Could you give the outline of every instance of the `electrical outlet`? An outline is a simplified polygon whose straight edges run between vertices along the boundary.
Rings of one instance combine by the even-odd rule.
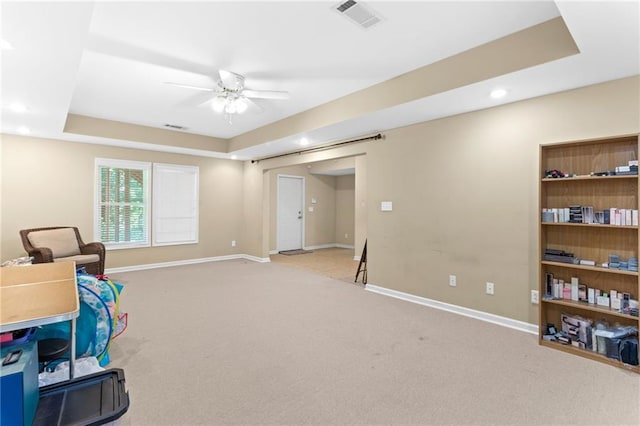
[[[494,293],[494,283],[490,282],[487,282],[486,285],[486,294],[493,295]]]
[[[349,238],[348,237],[348,233],[345,233],[344,236],[345,239]]]
[[[531,290],[531,303],[534,304],[538,304],[539,302],[539,294],[538,290]]]
[[[457,280],[455,275],[450,275],[449,278],[449,285],[453,287],[457,286]]]
[[[236,247],[236,241],[234,240],[232,240],[231,245],[232,247]]]

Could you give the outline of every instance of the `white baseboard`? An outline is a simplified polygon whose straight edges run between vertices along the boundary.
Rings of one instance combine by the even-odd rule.
[[[325,244],[309,246],[304,246],[303,249],[306,250],[317,250],[331,248],[337,248],[354,249],[354,245],[349,245],[337,243],[328,243],[330,244]],[[277,250],[270,250],[269,253],[271,255],[278,254],[279,250],[275,249]]]
[[[315,250],[331,248],[337,247],[335,243],[328,243],[330,244],[325,244],[309,246],[304,246],[303,249],[306,250]]]
[[[149,264],[135,265],[124,267],[111,268],[105,269],[105,274],[125,272],[144,270],[177,266],[181,266],[193,264],[239,259],[243,259],[263,263],[269,263],[271,258],[260,258],[255,256],[244,254],[235,254],[233,255],[220,256],[214,257],[193,259]]]
[[[350,249],[355,250],[355,246],[351,245],[337,243],[336,242],[335,247],[339,248]]]
[[[361,256],[354,256],[353,260],[358,261],[362,260],[361,259]]]
[[[256,262],[263,263],[270,263],[271,261],[272,260],[268,257],[262,258],[255,256],[243,254],[242,257],[244,259]]]
[[[528,333],[538,335],[538,326],[536,325],[493,314],[442,302],[378,286],[368,284],[364,287],[368,291],[422,305],[465,316]]]

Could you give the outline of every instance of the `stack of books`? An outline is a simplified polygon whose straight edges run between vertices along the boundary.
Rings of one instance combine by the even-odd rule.
[[[568,253],[562,250],[550,249],[545,249],[543,257],[544,260],[558,262],[574,264],[578,262],[577,258],[572,253]]]

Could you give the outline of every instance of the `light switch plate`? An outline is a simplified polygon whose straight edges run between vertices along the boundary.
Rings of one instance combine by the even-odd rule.
[[[392,211],[393,209],[392,201],[382,201],[381,204],[381,211]]]

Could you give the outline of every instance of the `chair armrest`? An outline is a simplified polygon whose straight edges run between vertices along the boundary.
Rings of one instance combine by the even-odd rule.
[[[98,266],[88,272],[92,274],[97,275],[104,275],[106,251],[104,244],[100,242],[92,242],[80,246],[80,250],[82,254],[97,254],[99,257],[99,261]]]
[[[104,244],[103,244],[99,242],[93,242],[84,245],[80,247],[80,250],[82,254],[97,254],[102,257],[104,257],[105,249]]]
[[[34,248],[28,251],[28,255],[33,257],[33,263],[46,263],[53,262],[53,256],[51,248],[41,247],[39,248]]]

